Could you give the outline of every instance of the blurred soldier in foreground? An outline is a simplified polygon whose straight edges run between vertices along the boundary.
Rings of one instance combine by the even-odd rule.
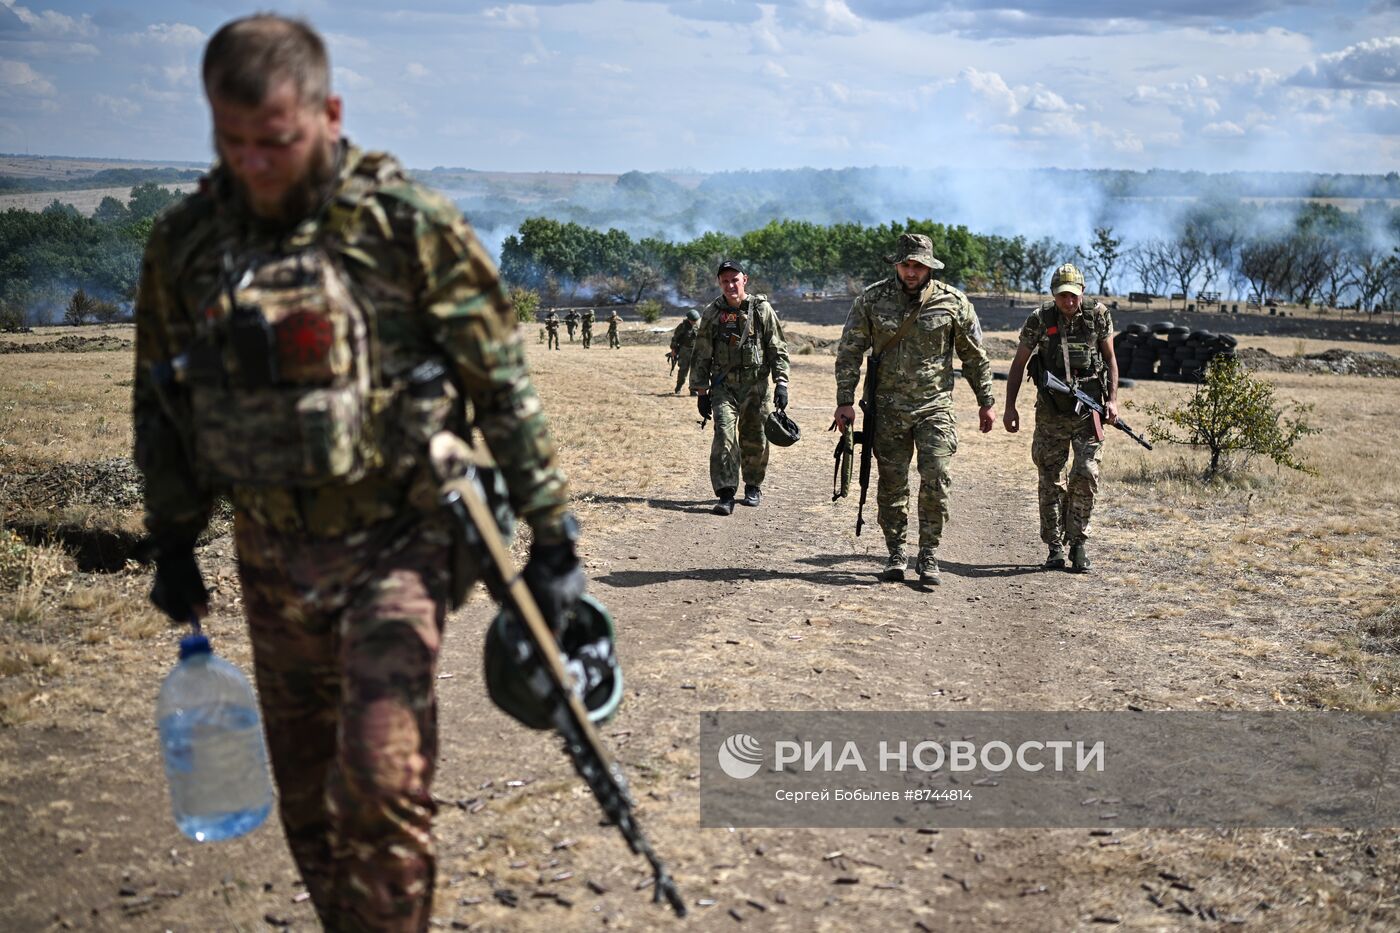
[[[547,349],[551,349],[560,350],[559,332],[558,334],[560,321],[555,311],[551,310],[546,317],[544,322],[547,335]]]
[[[608,320],[608,333],[609,347],[615,349],[621,349],[621,344],[618,329],[622,319],[617,311],[613,310]]]
[[[567,330],[570,342],[574,342],[575,330],[579,323],[580,317],[577,311],[571,308],[566,314],[564,320]]]
[[[591,348],[592,328],[595,318],[594,310],[590,308],[585,310],[581,317],[581,321],[582,331],[581,340],[583,348]]]
[[[700,319],[699,309],[691,309],[673,331],[670,343],[670,351],[677,374],[674,394],[678,395],[686,384],[691,367],[696,342],[697,324]],[[693,389],[691,394],[696,394]]]
[[[698,410],[704,420],[713,417],[714,423],[709,475],[718,499],[713,513],[730,516],[735,508],[735,495],[741,475],[745,485],[743,504],[756,507],[761,502],[761,487],[766,474],[769,450],[765,427],[770,402],[768,388],[770,376],[774,383],[772,402],[780,412],[788,407],[789,356],[783,332],[776,314],[764,295],[749,295],[746,290],[748,278],[738,263],[728,259],[720,264],[716,275],[722,293],[705,309],[697,328],[690,385],[698,397]]]
[[[952,403],[954,351],[961,361],[963,372],[977,399],[980,431],[987,433],[995,423],[990,363],[982,347],[982,331],[973,306],[962,292],[932,277],[944,264],[933,256],[931,239],[920,234],[901,234],[895,255],[885,258],[895,265],[895,275],[869,286],[854,301],[843,330],[835,365],[838,404],[833,417],[841,428],[855,421],[855,394],[864,354],[871,350],[871,370],[877,373],[873,393],[869,371],[865,404],[878,411],[873,441],[878,471],[878,518],[890,556],[880,577],[889,582],[903,581],[908,565],[906,541],[910,460],[917,449],[920,480],[918,499],[919,545],[916,567],[921,584],[941,583],[936,553],[949,512],[950,462],[957,449],[956,420]]]
[[[234,536],[258,687],[286,838],[326,930],[426,930],[433,901],[432,782],[437,751],[435,669],[457,565],[425,457],[426,440],[446,428],[465,434],[464,404],[502,470],[511,506],[534,528],[533,546],[524,576],[548,617],[558,619],[584,589],[567,492],[509,303],[483,247],[451,203],[411,180],[392,156],[359,150],[341,137],[342,100],[329,92],[330,70],[322,38],[303,22],[260,14],[222,26],[205,49],[202,77],[211,109],[218,162],[198,191],[158,219],[146,248],[136,309],[135,457],[145,476],[146,521],[156,564],[152,601],[176,621],[205,616],[208,597],[193,551],[219,493],[228,494],[235,511]]]
[[[1029,369],[1038,385],[1037,370],[1050,371],[1069,385],[1079,387],[1103,405],[1107,422],[1117,421],[1118,368],[1112,342],[1113,326],[1109,309],[1097,299],[1084,300],[1084,278],[1076,267],[1065,263],[1051,277],[1052,298],[1031,314],[1021,330],[1018,349],[1009,370],[1004,422],[1007,432],[1019,431],[1019,416],[1016,403],[1024,372]],[[1049,546],[1045,568],[1065,568],[1067,543],[1071,571],[1086,573],[1091,567],[1085,543],[1090,534],[1090,520],[1099,485],[1103,433],[1094,411],[1075,412],[1075,398],[1042,388],[1036,394],[1032,457],[1039,473],[1038,488],[1041,539]],[[1065,468],[1072,452],[1073,459],[1066,479]]]

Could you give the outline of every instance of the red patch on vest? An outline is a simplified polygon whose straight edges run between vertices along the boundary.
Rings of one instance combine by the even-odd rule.
[[[1047,335],[1056,335],[1059,330],[1058,326],[1052,325],[1046,331]]]
[[[737,312],[722,312],[720,316],[720,322],[726,325],[735,324],[738,320],[738,316]]]
[[[323,362],[327,357],[334,340],[334,329],[330,320],[323,316],[309,311],[299,311],[285,318],[277,324],[275,329],[279,354],[284,367],[304,367]]]

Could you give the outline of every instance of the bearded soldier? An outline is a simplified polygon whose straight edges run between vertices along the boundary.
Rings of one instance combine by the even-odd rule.
[[[737,262],[727,259],[718,266],[717,279],[722,294],[704,310],[697,328],[690,386],[698,396],[697,407],[703,419],[714,418],[710,463],[710,478],[718,500],[712,511],[719,515],[732,515],[739,479],[745,481],[743,504],[758,507],[769,456],[769,442],[764,430],[769,412],[769,379],[774,382],[772,404],[781,412],[788,406],[789,356],[781,325],[765,296],[747,294],[748,277]]]
[[[464,401],[502,472],[511,505],[533,528],[533,547],[523,576],[552,620],[579,599],[584,581],[575,549],[577,528],[511,308],[488,256],[453,204],[414,182],[392,156],[360,150],[341,137],[342,100],[330,92],[326,46],[308,24],[271,15],[257,15],[223,25],[208,42],[201,69],[219,161],[196,192],[157,220],[146,247],[136,308],[135,458],[144,474],[146,518],[156,568],[151,600],[176,621],[198,620],[209,607],[194,548],[220,493],[233,501],[235,543],[258,688],[285,836],[325,930],[426,931],[432,910],[435,862],[430,835],[436,750],[435,666],[454,583],[451,538],[425,458],[426,440],[446,429],[461,431]]]
[[[548,340],[547,349],[551,349],[560,350],[560,344],[558,331],[560,322],[558,317],[555,311],[551,310],[546,317],[544,322]]]
[[[691,309],[674,330],[670,342],[670,351],[676,364],[677,376],[674,394],[679,395],[686,383],[690,370],[696,342],[697,325],[701,315],[698,309]]]
[[[585,310],[582,314],[580,320],[582,329],[581,340],[583,348],[591,348],[592,329],[595,318],[594,310],[590,308]]]
[[[995,423],[990,363],[982,345],[982,333],[974,308],[962,292],[933,278],[933,272],[945,266],[934,257],[930,237],[907,233],[899,236],[896,254],[885,258],[895,265],[895,275],[867,287],[853,302],[838,348],[836,361],[837,407],[833,418],[843,427],[855,421],[854,399],[863,357],[869,349],[879,374],[873,400],[877,413],[873,452],[878,466],[878,520],[884,534],[889,556],[881,577],[888,582],[903,581],[908,565],[906,541],[910,460],[917,450],[920,481],[918,498],[919,546],[916,567],[921,584],[941,583],[936,554],[949,513],[950,461],[957,449],[956,421],[952,404],[954,352],[962,362],[962,370],[977,399],[980,431],[989,432]]]
[[[1021,330],[1018,349],[1009,371],[1004,423],[1007,432],[1019,431],[1019,414],[1015,404],[1025,371],[1049,370],[1070,386],[1079,386],[1103,405],[1108,423],[1118,420],[1118,368],[1112,342],[1113,328],[1110,312],[1100,300],[1083,298],[1085,278],[1073,264],[1059,266],[1051,278],[1052,299],[1032,313]],[[1103,432],[1092,411],[1076,412],[1073,397],[1041,388],[1037,393],[1031,455],[1039,473],[1038,488],[1041,539],[1049,546],[1045,568],[1065,568],[1067,543],[1070,570],[1081,573],[1091,570],[1086,548],[1093,506],[1099,485]],[[1073,458],[1066,479],[1064,466]]]

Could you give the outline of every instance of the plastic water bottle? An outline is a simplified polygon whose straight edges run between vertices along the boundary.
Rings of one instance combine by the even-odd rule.
[[[272,797],[260,720],[255,696],[246,678],[235,666],[213,654],[207,637],[195,633],[180,642],[180,661],[162,683],[157,706],[157,719],[175,823],[186,836],[200,843],[243,836],[261,824],[271,809]]]

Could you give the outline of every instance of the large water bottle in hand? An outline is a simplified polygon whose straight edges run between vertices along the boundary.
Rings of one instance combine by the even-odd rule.
[[[271,809],[272,795],[256,698],[247,680],[236,667],[213,654],[206,636],[195,634],[180,642],[180,661],[163,681],[157,706],[157,720],[175,821],[183,834],[199,842],[216,841],[241,836],[261,824]]]

